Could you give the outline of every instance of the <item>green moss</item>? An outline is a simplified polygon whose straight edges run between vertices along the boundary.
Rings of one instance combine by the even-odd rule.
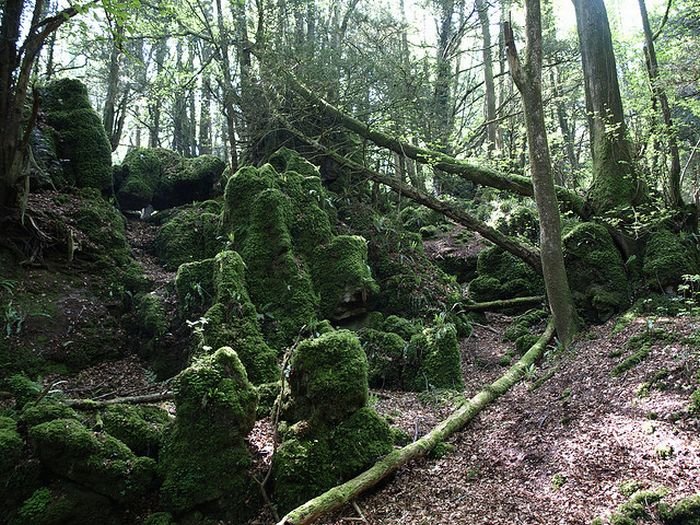
[[[0,482],[7,482],[11,472],[23,456],[24,442],[17,430],[17,422],[8,417],[0,417]]]
[[[449,389],[461,390],[463,386],[463,380],[461,371],[460,354],[455,326],[449,323],[444,325],[424,329],[421,333],[412,337],[406,351],[406,366],[404,370],[404,386],[412,390]]]
[[[151,488],[154,479],[155,463],[151,458],[137,457],[121,442],[106,434],[92,432],[81,423],[73,419],[58,419],[34,426],[30,431],[30,437],[34,448],[43,465],[55,474],[85,486],[98,493],[120,502],[127,502],[146,493]]]
[[[667,230],[659,230],[652,233],[647,241],[644,257],[643,274],[647,285],[652,289],[664,289],[670,286],[674,287],[681,283],[683,275],[698,273],[699,269],[697,258],[693,256],[690,247],[684,245],[681,237]]]
[[[662,522],[666,525],[700,525],[700,493],[680,500],[674,506],[664,508],[660,515]]]
[[[175,521],[170,513],[162,512],[158,512],[151,514],[144,520],[143,525],[176,525]]]
[[[112,506],[109,500],[105,497],[68,482],[63,482],[37,489],[21,506],[16,515],[11,521],[11,525],[59,525],[63,524],[86,525],[97,523],[108,525],[117,525],[120,521],[112,515]]]
[[[379,291],[378,287],[371,275],[367,260],[367,243],[363,237],[342,235],[335,237],[327,244],[318,247],[314,253],[313,276],[317,291],[320,293],[320,312],[323,317],[334,319],[341,319],[356,315],[358,311],[363,311],[369,297]]]
[[[15,397],[15,405],[17,409],[21,409],[25,404],[38,398],[41,392],[42,388],[41,384],[33,381],[24,374],[16,374],[11,376],[4,382],[7,389]]]
[[[537,244],[539,241],[539,221],[537,213],[533,208],[526,206],[518,206],[507,214],[500,218],[497,222],[496,229],[506,235],[521,238],[532,244]]]
[[[223,248],[223,242],[218,233],[220,215],[205,211],[202,205],[196,204],[191,206],[181,208],[175,213],[161,226],[156,237],[154,246],[156,254],[165,268],[171,270],[176,270],[180,265],[212,257]]]
[[[245,369],[234,351],[229,348],[221,348],[211,355],[200,358],[178,376],[175,384],[177,416],[173,430],[167,439],[161,454],[160,466],[164,479],[161,489],[161,500],[167,509],[179,513],[219,499],[226,494],[231,494],[240,504],[252,488],[247,472],[251,462],[244,438],[252,428],[255,421],[257,394],[246,375]]]
[[[79,414],[72,409],[59,401],[46,397],[40,401],[26,404],[20,415],[20,421],[29,428],[50,421],[57,419],[72,419],[79,420]]]
[[[445,216],[423,206],[407,206],[400,211],[400,219],[405,229],[410,232],[419,233],[424,228],[431,228],[437,233],[439,225],[445,224]]]
[[[610,236],[602,225],[591,223],[583,223],[576,226],[563,240],[565,256],[565,262],[574,301],[582,316],[591,322],[604,322],[615,314],[629,306],[629,286],[623,261]]]
[[[301,342],[292,356],[289,380],[292,395],[300,412],[300,418],[323,422],[340,421],[366,404],[368,397],[367,377],[368,371],[367,359],[358,339],[353,333],[345,329],[325,334],[315,339],[306,340]]]
[[[215,262],[213,258],[180,265],[177,272],[175,280],[175,286],[181,312],[191,319],[197,315],[201,315],[209,305],[213,304],[214,296],[214,278]]]
[[[280,393],[281,385],[279,381],[266,383],[255,386],[258,394],[259,400],[256,413],[258,419],[261,419],[270,416],[276,401]]]
[[[387,423],[371,409],[364,408],[357,411],[328,433],[323,432],[300,438],[294,438],[284,441],[273,458],[274,499],[281,511],[285,512],[342,482],[358,474],[373,464],[378,459],[392,450],[392,432]]]
[[[46,122],[56,131],[55,140],[58,158],[64,159],[63,169],[65,180],[81,188],[94,188],[101,191],[111,191],[112,185],[111,146],[101,120],[92,108],[88,99],[86,87],[79,81],[72,79],[61,79],[50,83],[42,89],[42,105],[46,115]]]
[[[135,308],[137,320],[137,324],[141,333],[147,337],[152,338],[162,337],[167,331],[169,323],[161,297],[152,293],[142,295],[137,298]]]
[[[377,388],[400,388],[402,371],[404,364],[403,356],[406,343],[400,336],[394,333],[383,332],[369,328],[361,329],[357,334],[368,360],[368,382],[370,387]]]
[[[633,480],[627,480],[620,483],[619,488],[620,493],[627,498],[629,498],[635,493],[641,490],[644,485],[640,482],[636,480],[632,479]]]
[[[476,302],[483,302],[504,299],[509,299],[520,296],[530,296],[543,294],[543,282],[541,277],[537,274],[522,261],[511,254],[496,246],[480,251],[477,262],[477,270],[479,277],[469,283],[469,297]]]
[[[320,173],[318,168],[295,151],[283,146],[270,156],[268,162],[280,173],[291,171],[295,172],[305,177],[317,178],[320,179]]]
[[[423,327],[421,321],[413,321],[394,315],[389,315],[378,327],[379,330],[396,334],[406,341],[410,341],[411,337],[421,332]]]
[[[149,406],[115,405],[109,407],[103,412],[102,417],[105,431],[124,443],[137,455],[156,457],[159,449],[163,432],[170,422],[170,418],[167,412],[159,407]]]
[[[320,298],[314,289],[308,269],[296,255],[293,248],[292,239],[288,226],[292,209],[290,199],[280,191],[275,189],[266,189],[256,196],[252,204],[247,237],[241,253],[248,267],[247,278],[250,297],[264,316],[263,329],[273,346],[282,347],[291,343],[296,337],[301,327],[315,320]]]

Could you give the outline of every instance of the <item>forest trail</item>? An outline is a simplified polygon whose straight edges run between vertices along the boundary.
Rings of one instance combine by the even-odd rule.
[[[449,442],[455,448],[439,459],[425,459],[409,464],[380,489],[357,502],[367,523],[376,524],[568,524],[586,524],[598,516],[606,517],[627,499],[619,488],[632,480],[645,489],[667,488],[673,501],[700,491],[700,423],[687,415],[688,399],[700,356],[697,344],[698,319],[680,317],[656,319],[654,329],[670,337],[653,341],[648,358],[619,377],[613,377],[610,370],[625,357],[617,354],[632,337],[646,333],[648,318],[639,318],[614,336],[615,321],[589,329],[564,355],[549,354],[529,379],[515,387]],[[475,326],[474,334],[461,345],[468,396],[503,371],[497,362],[508,347],[499,338],[508,321],[503,315],[490,317],[489,328]],[[406,404],[405,394],[382,392],[376,409],[389,415],[407,405],[406,418],[396,418],[404,429],[409,429],[412,421],[437,421],[448,413],[450,409],[425,403],[425,396]],[[327,525],[359,522],[356,509],[349,507],[322,522]],[[533,391],[533,385],[551,372],[555,374]],[[652,516],[647,523],[662,523]]]

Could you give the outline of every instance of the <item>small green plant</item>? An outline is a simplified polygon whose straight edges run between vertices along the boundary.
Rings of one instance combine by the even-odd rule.
[[[568,481],[566,476],[561,473],[557,473],[552,476],[551,481],[551,486],[553,490],[558,491]]]
[[[661,443],[656,446],[655,450],[655,454],[659,459],[664,460],[670,459],[674,454],[674,450],[671,444],[667,443]]]
[[[22,329],[26,316],[19,308],[14,305],[12,299],[3,307],[3,318],[5,331],[5,335],[8,337],[15,335],[19,335]]]

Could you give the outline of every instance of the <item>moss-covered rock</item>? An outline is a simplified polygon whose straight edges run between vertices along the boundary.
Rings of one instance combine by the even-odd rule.
[[[404,352],[407,342],[395,333],[384,332],[365,327],[357,333],[368,361],[368,382],[370,387],[379,388],[400,388],[402,384],[401,376],[404,364]]]
[[[533,208],[526,206],[518,206],[498,220],[496,226],[497,230],[506,235],[515,237],[519,237],[533,244],[539,243],[539,221],[537,213]]]
[[[217,213],[210,212],[211,206],[200,204],[179,208],[159,229],[154,244],[156,254],[165,268],[171,270],[176,270],[180,265],[212,257],[222,249],[224,244],[218,233],[220,217]]]
[[[117,197],[121,207],[125,209],[142,209],[150,204],[159,209],[165,209],[211,198],[225,168],[223,161],[211,155],[204,155],[193,159],[184,158],[174,151],[160,148],[135,148],[126,155],[122,164],[116,171],[115,177],[117,184]]]
[[[154,293],[140,295],[135,302],[135,312],[138,326],[140,333],[149,338],[155,338],[163,336],[166,332],[168,328],[169,322],[165,309],[162,298]]]
[[[0,383],[13,395],[15,402],[16,409],[20,409],[27,403],[36,400],[40,395],[42,388],[41,384],[32,380],[24,374],[15,374]]]
[[[544,310],[537,309],[530,310],[514,319],[511,324],[505,331],[503,337],[504,341],[514,342],[516,347],[516,352],[521,355],[523,354],[537,341],[538,337],[533,329],[540,323],[547,318],[548,313]]]
[[[20,414],[20,421],[29,429],[36,425],[57,419],[74,419],[79,421],[80,417],[76,411],[62,403],[49,397],[46,397],[38,402],[27,403]]]
[[[126,445],[108,434],[92,432],[80,422],[73,419],[56,419],[33,427],[30,431],[30,436],[33,447],[44,466],[57,476],[71,480],[111,499],[124,503],[143,495],[152,488],[155,471],[155,462],[150,458],[135,456]]]
[[[691,247],[684,245],[681,237],[668,230],[659,230],[650,234],[649,238],[646,243],[643,266],[643,273],[647,286],[654,290],[664,290],[668,287],[674,287],[681,283],[683,274],[697,274],[700,270],[697,259]]]
[[[660,508],[660,515],[662,522],[666,525],[700,525],[700,494],[696,494],[682,499],[672,506],[664,506]]]
[[[412,390],[449,389],[461,390],[464,385],[461,370],[461,361],[456,329],[453,324],[447,324],[424,329],[421,333],[412,337],[406,351],[406,365],[403,376],[405,387]]]
[[[121,522],[112,514],[113,506],[108,498],[69,482],[54,483],[49,487],[42,487],[38,489],[23,503],[10,523],[14,525],[90,525],[96,523],[108,525],[116,525]]]
[[[159,407],[151,406],[137,406],[121,404],[123,405],[113,405],[105,409],[102,415],[104,430],[127,445],[136,455],[156,457],[159,449],[164,431],[171,421],[167,412]]]
[[[365,405],[368,398],[367,376],[368,372],[367,358],[357,338],[352,332],[345,330],[337,330],[313,339],[309,339],[301,342],[292,356],[289,380],[292,393],[300,419],[310,419],[317,422],[338,422]]]
[[[282,512],[287,511],[358,474],[370,466],[378,459],[392,450],[393,435],[389,426],[375,411],[369,408],[363,408],[355,412],[329,432],[321,432],[284,441],[273,458],[274,499]]]
[[[180,265],[177,272],[175,280],[175,286],[178,298],[180,310],[187,317],[192,318],[203,313],[207,307],[213,304],[215,291],[214,290],[214,272],[216,265],[214,258],[210,258],[199,261]]]
[[[180,513],[217,500],[228,493],[237,503],[242,513],[246,510],[245,499],[249,497],[253,489],[247,471],[252,462],[243,439],[253,427],[256,413],[257,393],[248,379],[244,368],[234,351],[229,348],[221,348],[211,355],[198,359],[178,376],[175,384],[177,416],[172,433],[166,439],[159,464],[164,480],[161,489],[161,501],[168,510]]]
[[[101,191],[112,191],[111,147],[100,118],[92,108],[88,96],[86,87],[79,81],[74,79],[61,79],[50,83],[41,89],[42,105],[47,124],[55,131],[54,140],[58,157],[64,160],[63,171],[64,181],[56,181],[83,188],[94,188]]]
[[[399,335],[403,340],[408,341],[415,335],[421,332],[423,327],[421,321],[412,321],[396,315],[390,315],[383,320],[380,329],[383,331],[393,333]]]
[[[15,466],[22,458],[24,446],[24,441],[18,432],[16,421],[8,417],[0,417],[0,487],[5,485],[9,478]]]
[[[565,264],[574,301],[579,311],[585,319],[594,322],[604,322],[613,315],[629,306],[629,286],[624,263],[609,234],[603,226],[595,223],[583,223],[576,226],[563,239]]]
[[[484,302],[503,299],[510,299],[521,296],[531,296],[543,294],[543,282],[541,276],[536,273],[520,259],[498,247],[492,247],[481,251],[478,256],[477,269],[479,277],[469,283],[469,297],[476,302]]]
[[[317,289],[320,294],[320,311],[322,316],[336,320],[354,316],[359,312],[364,312],[369,297],[378,291],[378,287],[371,274],[367,261],[367,242],[363,237],[342,235],[334,237],[329,243],[318,247],[315,253],[313,268],[314,281]]]

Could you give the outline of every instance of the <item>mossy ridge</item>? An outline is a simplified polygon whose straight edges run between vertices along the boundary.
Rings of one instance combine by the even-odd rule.
[[[175,280],[175,285],[180,312],[187,318],[192,319],[202,314],[214,301],[214,273],[216,265],[214,257],[195,262],[182,264],[178,268]]]
[[[166,332],[169,326],[169,321],[162,298],[154,293],[138,295],[135,300],[135,310],[136,322],[139,332],[147,338],[158,338],[163,336]]]
[[[41,89],[42,105],[47,124],[55,130],[55,143],[58,157],[67,160],[62,166],[64,179],[68,184],[83,188],[94,188],[102,192],[112,192],[111,146],[100,118],[92,108],[88,96],[86,87],[78,80],[65,78],[51,82]]]
[[[402,373],[404,365],[404,353],[407,342],[395,333],[384,332],[370,328],[365,328],[358,331],[357,335],[368,360],[368,383],[370,387],[379,388],[397,389],[402,387]]]
[[[157,457],[164,431],[171,422],[171,418],[165,410],[155,406],[137,406],[120,404],[107,407],[102,414],[104,430],[125,444],[136,454],[142,456]]]
[[[198,203],[193,205],[180,208],[165,221],[158,231],[154,245],[155,251],[159,259],[165,268],[171,270],[177,270],[180,265],[214,257],[224,246],[224,241],[219,235],[220,214],[211,212],[212,206],[205,203]]]
[[[92,432],[80,422],[73,419],[57,419],[31,427],[29,434],[32,445],[43,465],[57,476],[68,479],[121,503],[128,503],[143,495],[153,487],[155,471],[155,462],[150,458],[135,456],[124,443],[109,435]]]
[[[673,288],[682,282],[682,276],[688,274],[697,274],[700,270],[700,265],[698,264],[697,251],[694,247],[685,244],[681,236],[665,229],[661,229],[651,233],[646,243],[642,270],[647,286],[653,290]]]
[[[630,302],[630,293],[629,284],[622,256],[615,246],[610,235],[602,225],[593,223],[581,223],[573,228],[563,239],[565,263],[574,301],[580,313],[586,320],[597,323],[601,323],[628,307]]]
[[[161,501],[167,509],[179,514],[213,502],[228,494],[232,495],[226,506],[230,509],[244,514],[255,510],[244,504],[253,492],[252,483],[247,473],[251,460],[243,439],[252,428],[255,421],[257,398],[256,390],[248,380],[244,367],[233,350],[229,348],[221,348],[211,355],[199,358],[178,376],[175,384],[177,416],[172,432],[167,438],[161,454],[160,468],[164,479],[161,489]]]

